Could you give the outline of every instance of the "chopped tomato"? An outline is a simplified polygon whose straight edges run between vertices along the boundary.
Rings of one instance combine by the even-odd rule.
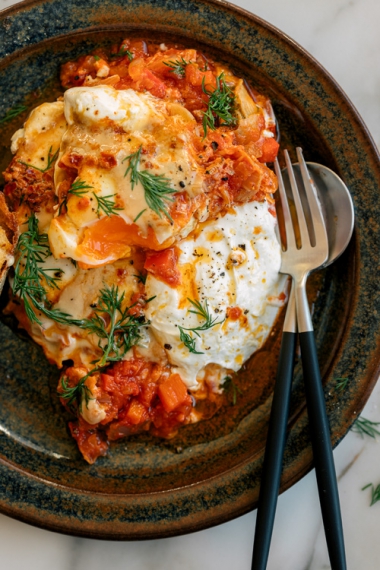
[[[164,82],[151,71],[147,69],[146,64],[143,58],[133,59],[128,69],[130,75],[135,83],[138,90],[148,90],[153,95],[159,98],[164,98],[166,91],[166,86]]]
[[[80,420],[77,422],[69,422],[69,426],[72,436],[76,441],[80,451],[85,459],[89,464],[93,464],[99,456],[105,456],[108,450],[109,444],[106,437],[106,434]]]
[[[273,162],[277,155],[279,147],[279,143],[273,138],[265,138],[262,148],[262,154],[258,160],[262,163]]]
[[[159,385],[158,392],[159,397],[166,412],[171,412],[178,408],[181,405],[192,401],[187,391],[187,388],[181,378],[178,374],[173,374],[169,378]]]
[[[196,86],[200,86],[204,85],[207,90],[213,91],[216,87],[216,81],[214,73],[210,71],[200,71],[198,64],[188,64],[185,69],[185,75],[186,79],[191,85]]]
[[[148,411],[145,406],[136,400],[132,400],[132,401],[127,412],[126,417],[131,424],[136,425],[141,424],[145,422],[149,419],[149,415]]]
[[[145,269],[159,279],[171,286],[176,287],[180,284],[181,276],[177,266],[178,259],[178,255],[175,248],[169,248],[159,252],[148,253],[144,266]]]
[[[239,307],[228,307],[227,310],[227,318],[233,321],[238,321],[242,314],[242,309]]]

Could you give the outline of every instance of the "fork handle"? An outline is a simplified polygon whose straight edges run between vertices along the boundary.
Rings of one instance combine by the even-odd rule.
[[[277,373],[272,404],[261,480],[252,559],[252,570],[266,570],[273,528],[280,482],[286,435],[293,371],[296,333],[283,331]]]
[[[311,439],[323,521],[331,566],[332,570],[346,570],[346,561],[337,481],[330,438],[330,429],[326,411],[325,400],[319,368],[315,340],[313,331],[307,331],[299,334],[307,406],[308,410]]]

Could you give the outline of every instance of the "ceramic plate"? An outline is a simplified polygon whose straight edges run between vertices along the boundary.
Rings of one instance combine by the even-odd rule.
[[[148,35],[200,48],[229,65],[270,97],[280,126],[282,147],[303,147],[306,160],[323,163],[342,177],[353,195],[356,212],[356,230],[349,249],[336,263],[315,278],[320,295],[315,299],[314,320],[333,443],[337,444],[360,412],[375,383],[379,369],[380,305],[377,271],[380,254],[380,227],[373,213],[380,210],[380,179],[379,158],[369,135],[357,113],[335,82],[307,53],[275,28],[242,10],[215,0],[89,0],[80,4],[74,0],[36,0],[18,5],[0,14],[0,118],[15,104],[35,106],[44,100],[53,100],[59,91],[58,74],[60,64],[114,38]],[[236,405],[225,405],[212,420],[184,428],[176,440],[164,441],[139,436],[113,446],[110,455],[91,466],[84,463],[66,429],[66,419],[56,396],[57,370],[46,362],[40,349],[17,335],[5,323],[0,325],[0,510],[5,514],[47,529],[83,536],[121,540],[164,537],[204,529],[243,514],[256,506],[276,363],[277,337],[252,358],[238,377],[242,392]],[[296,368],[288,439],[281,490],[295,483],[313,466],[300,367]],[[10,160],[9,138],[25,117],[20,116],[8,125],[1,125],[1,167]],[[344,392],[336,391],[337,378],[349,378]]]

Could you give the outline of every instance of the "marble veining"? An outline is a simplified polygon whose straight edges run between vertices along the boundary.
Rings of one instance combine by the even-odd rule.
[[[116,543],[68,537],[41,530],[0,515],[1,567],[11,570],[79,570],[86,567],[97,570],[107,567],[117,570],[178,570],[244,570],[250,568],[251,553],[255,519],[255,513],[250,513],[232,522],[188,536],[145,542]],[[259,0],[236,0],[234,3],[258,15],[283,31],[309,51],[333,76],[351,99],[366,123],[377,145],[380,146],[380,69],[377,56],[380,50],[380,37],[377,29],[380,16],[380,5],[377,0],[321,0],[317,3],[310,0],[272,0],[264,3]],[[350,433],[334,452],[338,474],[348,563],[349,570],[378,570],[380,557],[380,502],[370,507],[370,489],[362,490],[367,483],[380,484],[380,454],[377,440]],[[268,570],[330,570],[321,523],[315,478],[313,471],[280,497]],[[367,419],[380,422],[380,385],[374,391],[362,414]],[[11,0],[0,0],[0,10],[16,3]]]

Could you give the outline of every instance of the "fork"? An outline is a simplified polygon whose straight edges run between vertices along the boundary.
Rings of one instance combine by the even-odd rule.
[[[284,325],[278,369],[271,412],[261,483],[252,562],[252,570],[265,570],[267,563],[279,488],[289,406],[294,357],[296,329],[295,314],[297,319],[310,430],[318,488],[327,544],[332,570],[346,570],[346,565],[342,525],[336,476],[330,439],[330,433],[318,363],[315,341],[306,292],[306,281],[309,273],[324,263],[328,256],[328,240],[323,218],[301,149],[297,147],[297,155],[307,199],[312,227],[308,229],[302,204],[288,153],[284,152],[298,223],[300,244],[297,240],[281,173],[277,159],[274,164],[279,183],[279,191],[283,214],[286,237],[286,250],[282,252],[281,272],[291,275],[293,279]]]

